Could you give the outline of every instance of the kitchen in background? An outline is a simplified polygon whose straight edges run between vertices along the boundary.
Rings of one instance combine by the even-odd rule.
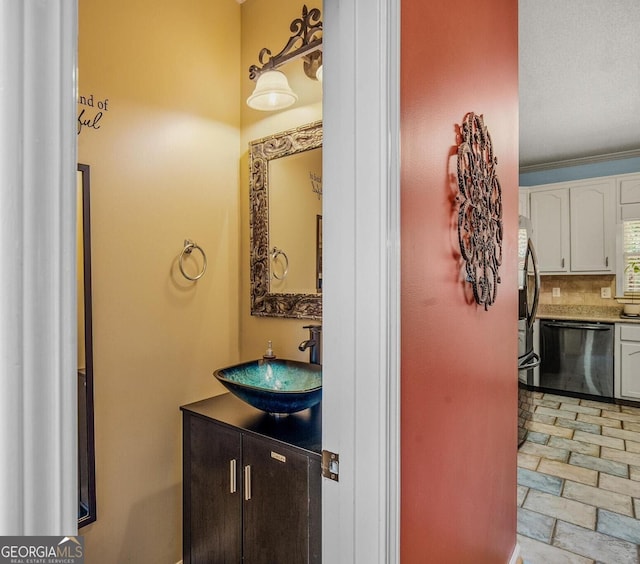
[[[533,350],[542,359],[525,380],[519,370],[518,537],[524,564],[539,564],[543,562],[637,562],[640,539],[640,507],[633,501],[640,493],[636,468],[640,443],[637,422],[640,412],[640,320],[635,310],[640,283],[636,265],[640,255],[640,172],[618,174],[521,188],[521,211],[529,215],[541,273],[539,302],[533,330]],[[633,170],[640,171],[640,159],[634,159]],[[556,485],[554,490],[546,489],[550,480]]]
[[[532,230],[531,236],[538,255],[541,282],[537,318],[533,335],[533,349],[540,357],[540,366],[535,368],[529,382],[533,388],[571,396],[619,403],[640,402],[640,318],[633,309],[639,298],[636,286],[636,265],[640,254],[640,238],[633,227],[640,224],[640,175],[636,172],[538,185],[520,188],[520,213],[530,219]]]
[[[530,434],[518,453],[518,539],[525,564],[568,562],[638,562],[639,507],[632,500],[640,495],[634,468],[640,440],[634,431],[638,409],[621,403],[640,405],[640,324],[621,316],[624,305],[616,299],[623,291],[625,253],[622,244],[623,220],[640,219],[640,147],[638,140],[639,100],[635,74],[629,72],[637,60],[640,47],[637,36],[640,6],[636,1],[618,0],[604,4],[583,1],[519,0],[519,86],[520,214],[531,218],[542,273],[540,303],[533,344],[549,374],[562,372],[561,364],[578,366],[582,356],[582,384],[597,392],[599,365],[583,361],[600,357],[609,367],[609,398],[579,399],[562,390],[547,394],[534,391],[535,412],[527,426]],[[555,358],[540,350],[541,322],[553,323],[551,343],[560,354]],[[629,506],[612,506],[612,499],[623,500]],[[546,488],[551,480],[558,486],[553,493]],[[607,340],[613,332],[613,348],[608,351]],[[540,369],[535,369],[534,380],[540,385]]]

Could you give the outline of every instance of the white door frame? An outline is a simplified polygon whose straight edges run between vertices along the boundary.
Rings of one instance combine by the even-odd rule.
[[[325,0],[323,54],[325,70],[323,110],[324,137],[323,156],[324,253],[323,322],[324,351],[323,368],[323,448],[340,454],[339,483],[323,478],[323,561],[334,563],[399,563],[400,448],[399,367],[400,222],[399,217],[399,48],[400,0]]]
[[[0,448],[0,535],[75,535],[77,531],[77,437],[76,258],[76,106],[77,0],[0,0],[0,225],[0,244],[3,254],[0,264]]]

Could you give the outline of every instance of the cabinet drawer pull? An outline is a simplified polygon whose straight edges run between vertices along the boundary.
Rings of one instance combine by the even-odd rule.
[[[561,268],[564,268],[565,266],[565,260],[563,257],[561,260]]]
[[[237,462],[236,459],[231,459],[230,462],[230,493],[233,494],[237,492],[236,473],[236,466]]]
[[[605,259],[605,266],[608,267],[609,267],[609,260],[608,255]]]
[[[251,467],[252,466],[248,465],[244,467],[244,497],[245,501],[249,501],[251,498]]]

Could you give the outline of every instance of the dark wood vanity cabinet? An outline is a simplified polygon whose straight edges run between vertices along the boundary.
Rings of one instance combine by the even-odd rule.
[[[320,563],[321,499],[321,463],[319,451],[307,449],[312,442],[319,449],[319,413],[303,413],[277,419],[246,405],[228,394],[181,407],[183,414],[183,559],[185,564],[229,564]],[[295,440],[296,434],[304,447],[281,439]]]
[[[242,438],[240,433],[212,423],[199,417],[184,414],[184,421],[184,520],[184,563],[237,563],[242,561],[242,531],[240,525],[242,514],[242,499],[237,487],[242,448]],[[236,461],[235,479],[236,489],[235,493],[231,495],[231,461]]]

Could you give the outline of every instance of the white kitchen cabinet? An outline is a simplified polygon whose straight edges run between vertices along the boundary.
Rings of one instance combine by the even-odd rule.
[[[592,271],[609,272],[615,272],[615,183],[611,180],[606,179],[601,181],[587,183],[569,188],[570,194],[570,208],[571,272],[588,272]]]
[[[615,180],[611,178],[562,183],[530,190],[530,208],[534,242],[537,250],[540,269],[541,273],[615,273]]]
[[[640,203],[640,174],[630,174],[618,178],[619,194],[619,202],[621,205],[636,204]]]
[[[616,398],[640,401],[640,324],[617,323],[615,331],[615,361],[614,365]]]
[[[618,189],[618,193],[619,213],[617,217],[617,221],[640,218],[640,174],[628,174],[617,179]]]
[[[530,217],[529,206],[529,190],[526,188],[519,188],[519,216]]]
[[[540,272],[548,272],[565,273],[569,271],[570,249],[569,231],[570,227],[569,202],[569,193],[567,189],[554,189],[536,190],[530,192],[530,208],[532,228],[532,240],[536,249]]]

